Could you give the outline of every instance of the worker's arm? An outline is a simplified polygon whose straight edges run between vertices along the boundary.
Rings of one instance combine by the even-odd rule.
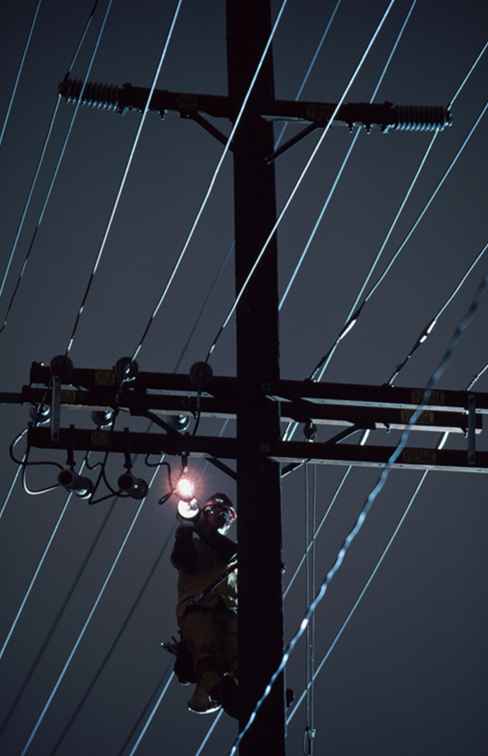
[[[210,528],[208,528],[203,525],[197,524],[196,529],[198,534],[218,555],[223,562],[229,563],[236,558],[238,551],[237,545],[233,540]]]
[[[171,562],[176,569],[184,572],[191,573],[196,571],[196,564],[197,556],[195,546],[193,539],[193,527],[181,525],[176,531],[174,547],[171,556]]]

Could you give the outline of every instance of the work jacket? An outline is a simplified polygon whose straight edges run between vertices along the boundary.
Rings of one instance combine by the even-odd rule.
[[[177,598],[177,619],[179,624],[188,609],[192,606],[195,599],[199,599],[197,605],[203,608],[212,608],[222,604],[231,611],[237,612],[237,569],[228,569],[236,561],[237,545],[230,539],[217,532],[203,534],[192,528],[181,525],[176,531],[175,542],[171,558],[172,563],[178,571]],[[200,597],[216,583],[219,583],[205,595]],[[223,580],[218,582],[223,575]]]

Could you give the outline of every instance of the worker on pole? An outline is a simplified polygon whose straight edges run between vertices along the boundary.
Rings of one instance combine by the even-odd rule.
[[[175,674],[182,684],[195,683],[194,691],[188,703],[189,710],[199,714],[209,714],[222,707],[231,716],[238,718],[238,694],[237,593],[237,544],[225,535],[238,516],[227,495],[218,493],[212,496],[201,508],[193,506],[194,517],[189,505],[186,515],[177,514],[181,523],[176,532],[171,561],[178,573],[176,614],[181,640],[168,649],[176,654]]]

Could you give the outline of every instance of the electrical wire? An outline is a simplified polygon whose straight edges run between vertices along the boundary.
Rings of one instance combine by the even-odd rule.
[[[398,376],[418,349],[425,343],[431,335],[439,319],[458,293],[467,279],[483,257],[488,247],[488,241],[483,247],[460,280],[450,293],[446,300],[426,326],[422,330],[419,336],[406,356],[397,366],[390,377],[387,382],[387,386],[393,386]]]
[[[328,194],[309,238],[279,304],[279,312],[284,307],[286,300],[295,280],[304,258],[306,255],[344,171],[360,134],[359,129],[354,136]],[[370,102],[374,101],[382,84],[416,5],[416,0],[413,0],[402,24],[370,98]],[[313,538],[314,543],[327,519],[352,469],[349,465],[318,527],[314,527]],[[314,56],[313,61],[309,66],[295,99],[299,100],[316,59],[329,30],[340,3],[337,3],[330,18]],[[283,595],[285,600],[308,556],[308,547],[294,573]],[[196,756],[202,753],[222,714],[221,711],[214,720],[203,740]],[[370,431],[366,430],[360,441],[360,445],[366,443]],[[285,124],[274,148],[278,147],[286,128]],[[221,429],[220,436],[224,433],[230,420],[226,420]]]
[[[139,726],[149,710],[152,701],[157,695],[160,688],[161,690],[158,696],[157,700],[162,700],[166,694],[175,676],[174,672],[170,672],[172,664],[170,664],[165,671],[163,675],[162,680],[157,686],[151,697],[141,713],[137,721],[131,730],[123,745],[119,751],[117,756],[122,756],[132,740]],[[141,740],[145,733],[145,730],[140,734]],[[150,723],[148,722],[146,730]]]
[[[27,56],[39,13],[43,0],[38,0],[37,4],[35,8],[33,17],[19,65],[16,77],[3,123],[0,133],[0,146],[2,145],[5,133],[14,103],[17,90],[23,70],[25,62]]]
[[[39,574],[43,566],[56,535],[60,527],[66,513],[73,494],[72,491],[67,497],[46,545],[36,568],[31,579],[28,587],[22,599],[14,619],[11,624],[0,650],[0,660],[2,659],[25,607],[31,593],[36,583]],[[81,474],[83,470],[83,464],[78,472]]]
[[[0,724],[0,734],[3,734],[12,718],[17,706],[40,664],[42,658],[61,621],[63,618],[68,605],[78,586],[86,568],[98,544],[115,508],[115,502],[113,502],[105,515],[103,520],[87,553],[81,564],[70,588],[63,602],[56,615],[54,620],[39,649],[9,709]]]
[[[213,721],[198,749],[195,753],[195,756],[200,756],[207,744],[216,727],[223,715],[223,709],[221,709],[216,716]]]
[[[316,592],[316,551],[313,536],[317,527],[317,502],[316,469],[314,464],[310,470],[310,464],[305,464],[305,541],[306,567],[306,608],[310,603]],[[306,724],[304,734],[304,756],[313,756],[316,732],[315,725],[315,707],[313,677],[315,665],[315,649],[316,631],[315,614],[306,631],[305,675],[307,682],[306,688],[307,692],[306,701]]]
[[[132,756],[138,750],[139,746],[155,716],[162,700],[163,700],[175,676],[174,670],[172,671],[162,688],[161,692],[149,714],[133,746],[130,751],[128,756]]]
[[[107,522],[116,502],[114,502],[105,518],[89,551],[80,569],[69,593],[59,612],[53,625],[35,659],[10,709],[0,726],[0,732],[4,731],[13,714],[15,709],[32,677],[63,615],[67,605],[75,590]],[[56,534],[52,533],[49,543],[45,550],[42,561],[37,568],[29,589],[29,596]],[[10,499],[21,470],[19,466],[0,513],[0,520]],[[175,373],[183,360],[191,342],[191,338],[186,341],[181,351],[175,367]],[[86,454],[79,475],[83,470],[84,466],[91,470],[99,466],[103,467],[103,463],[89,464],[89,454]],[[204,298],[204,307],[200,309],[195,322],[196,326],[200,320],[210,299],[208,295]],[[17,624],[28,597],[27,595],[15,619],[15,625]],[[171,472],[169,464],[164,462],[162,458],[156,466],[158,468],[166,464],[169,473]],[[193,327],[191,332],[193,336],[197,328]],[[10,633],[9,641],[15,627],[13,626]],[[59,528],[60,521],[56,525],[56,532]],[[149,485],[150,490],[154,476]],[[152,427],[150,422],[147,431]],[[27,428],[19,439],[27,432]],[[170,478],[170,487],[173,488]],[[108,498],[114,498],[111,494]]]
[[[9,503],[16,485],[21,473],[22,467],[18,466],[17,470],[12,480],[7,493],[4,499],[2,506],[0,510],[0,520],[2,519],[6,509]]]
[[[313,681],[317,678],[332,653],[362,601],[365,595],[388,554],[416,499],[421,490],[430,471],[426,470],[422,475],[400,519],[384,549],[365,583],[352,607],[321,660],[313,675]],[[488,369],[488,361],[483,367],[466,386],[466,391],[471,391],[472,389]],[[304,699],[305,695],[305,690],[296,703],[287,720],[287,724],[290,723]],[[436,447],[439,451],[446,446],[450,433],[445,431]]]
[[[361,133],[361,129],[358,128],[352,139],[330,189],[326,197],[309,236],[291,275],[279,302],[279,311],[281,311],[295,282],[295,281],[318,231],[325,214],[333,197]],[[370,98],[369,102],[374,103],[398,47],[403,36],[405,29],[409,22],[417,0],[413,0],[402,24]]]
[[[313,675],[312,683],[315,681],[327,660],[330,656],[360,604],[370,585],[381,566],[408,514],[430,471],[426,470],[422,475],[420,480],[406,507],[404,512],[392,535],[354,604],[326,652],[322,658]],[[305,692],[304,690],[287,718],[287,724],[290,724],[297,711],[301,705],[305,697]],[[445,433],[436,448],[443,449],[449,433]]]
[[[208,362],[221,336],[234,314],[258,266],[306,175],[318,151],[322,145],[329,131],[330,127],[356,79],[396,0],[390,0],[374,32],[349,81],[323,130],[321,135],[306,162],[289,196],[278,215],[276,220],[247,275],[232,305],[209,348],[206,359]]]
[[[251,81],[221,155],[218,161],[201,204],[175,264],[143,332],[138,345],[133,354],[132,359],[136,359],[140,352],[151,327],[164,301],[182,262],[201,218],[212,193],[218,176],[238,127],[258,77],[287,4],[289,0],[284,0],[277,14],[267,41]]]
[[[108,650],[105,654],[82,697],[64,727],[53,748],[50,753],[50,756],[54,756],[59,750],[68,733],[110,660],[117,646],[141,602],[147,588],[161,562],[172,539],[176,528],[172,527],[157,557],[148,573],[121,626],[110,646]],[[139,719],[120,752],[122,754],[133,736],[135,730],[139,723]]]
[[[74,323],[66,348],[67,356],[72,349],[81,318],[93,283],[102,258],[111,229],[126,183],[132,163],[149,110],[149,106],[164,62],[166,58],[169,47],[180,12],[183,0],[178,0],[172,19],[153,78],[149,93],[145,103],[144,108],[120,182],[105,231],[91,272]],[[82,90],[79,100],[80,101],[83,94]]]
[[[366,499],[353,527],[346,537],[342,546],[338,553],[332,566],[325,575],[316,596],[308,607],[298,628],[285,648],[281,661],[256,704],[246,724],[236,737],[229,753],[232,756],[236,753],[239,744],[253,723],[262,705],[270,693],[276,680],[286,666],[291,655],[300,639],[303,635],[316,609],[323,599],[331,583],[341,568],[352,544],[361,530],[376,499],[382,490],[394,466],[407,444],[412,428],[426,408],[434,388],[438,383],[451,359],[464,333],[473,320],[488,286],[488,275],[483,278],[465,315],[459,322],[438,365],[433,372],[424,391],[422,400],[410,418],[407,426],[402,433],[399,442],[390,456],[375,485]]]
[[[344,325],[332,346],[328,351],[319,361],[309,376],[310,380],[318,381],[322,380],[339,344],[350,332],[356,323],[364,306],[366,300],[358,307],[359,303],[386,244],[384,241],[356,297],[354,302],[345,318]],[[488,41],[481,49],[462,80],[450,102],[450,108],[456,102],[482,58],[488,48]],[[434,143],[434,139],[439,132],[435,132],[427,147],[405,196],[409,196],[417,180]],[[471,137],[473,130],[477,127],[480,117],[478,118],[465,140],[462,146],[445,172],[441,181],[444,181]],[[298,427],[298,423],[291,421],[288,425],[283,437],[284,440],[290,440],[294,435]],[[409,239],[428,209],[426,205],[417,218],[415,228],[412,226],[409,232]],[[393,226],[400,218],[398,211],[394,220],[387,233],[387,239],[393,230]],[[440,188],[438,184],[428,203],[433,201],[434,196]],[[403,248],[408,240],[406,236],[402,242]],[[401,204],[400,208],[405,207],[405,197]],[[343,170],[341,165],[338,175]],[[484,108],[481,113],[481,118],[484,113]],[[368,296],[372,296],[372,290]],[[379,287],[375,285],[375,290]],[[398,258],[398,249],[396,254]]]
[[[108,571],[95,600],[92,605],[90,610],[77,638],[56,680],[28,738],[21,752],[21,756],[24,756],[29,750],[37,733],[64,678],[87,630],[116,568],[121,558],[131,534],[138,520],[141,513],[147,497],[145,497],[140,502],[132,518],[128,529],[125,535],[114,559]],[[159,470],[155,470],[150,485],[151,486]]]
[[[319,56],[330,30],[336,15],[342,3],[342,0],[337,0],[336,4],[329,17],[317,46],[310,60],[302,81],[294,98],[295,101],[299,101]],[[282,142],[285,133],[289,125],[289,122],[285,122],[282,127],[276,140],[274,148],[276,150]]]
[[[343,0],[337,0],[336,4],[329,18],[316,48],[308,65],[300,85],[294,98],[295,101],[299,101],[319,56],[327,37],[335,17]],[[220,278],[221,274],[225,268],[235,247],[235,241],[233,241],[224,259],[220,270],[216,278],[215,283],[207,295],[209,300],[216,285]],[[290,123],[286,121],[283,125],[273,147],[277,149],[281,143],[285,133]],[[179,366],[178,364],[175,371],[178,372]],[[193,336],[193,331],[189,338]]]
[[[407,201],[418,179],[433,145],[439,133],[437,130],[430,141],[415,175],[382,244],[360,292],[353,305],[342,329],[329,350],[319,361],[310,375],[311,380],[321,380],[340,342],[352,331],[364,309],[365,305],[369,302],[388,275],[401,253],[416,230],[456,164],[478,127],[488,108],[488,102],[486,102],[470,130],[421,211],[405,236],[384,270],[360,305],[357,304],[370,278],[399,219]]]
[[[488,247],[488,242],[478,254],[439,308],[427,327],[422,329],[412,348],[398,365],[385,385],[392,386],[420,346],[425,343],[432,333],[435,326],[464,284],[484,255]],[[348,477],[352,471],[353,466],[348,466],[336,490],[330,503],[313,535],[312,544],[317,539]],[[308,555],[307,550],[302,556],[284,592],[284,598],[286,599]],[[366,430],[359,444],[364,445],[367,441],[370,431]],[[467,390],[479,380],[484,371],[480,372],[473,380]],[[483,369],[488,369],[488,365]]]
[[[39,218],[37,222],[12,295],[9,302],[3,324],[0,328],[0,334],[5,330],[10,312],[12,308],[36,240],[38,231],[43,219],[69,139],[72,130],[80,99],[87,82],[97,52],[102,38],[107,17],[106,13],[88,66],[79,99],[58,159]],[[26,220],[44,161],[46,153],[52,134],[61,102],[61,96],[58,94],[49,122],[31,184],[17,227],[13,243],[9,253],[0,286],[0,298],[2,297],[8,276]],[[74,54],[67,71],[66,78],[70,74],[76,62],[93,19],[99,1],[96,0],[86,22]]]

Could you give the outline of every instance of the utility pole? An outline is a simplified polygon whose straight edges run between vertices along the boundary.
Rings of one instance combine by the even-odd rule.
[[[280,479],[279,465],[262,454],[266,445],[280,438],[280,418],[277,406],[264,397],[265,385],[279,379],[279,335],[277,245],[275,235],[236,312],[237,344],[237,378],[246,389],[241,393],[237,417],[237,464],[239,571],[239,690],[241,706],[240,728],[244,727],[256,703],[281,660],[283,648],[282,562]],[[267,103],[274,100],[273,60],[271,49],[262,68],[236,135],[233,147],[236,293],[238,293],[276,219],[275,164],[265,160],[274,150],[273,125],[260,116]],[[271,3],[260,0],[245,2],[226,1],[229,98],[232,110],[237,115],[271,31]],[[285,705],[283,679],[281,675],[240,747],[241,756],[253,756],[257,753],[285,754]]]
[[[203,376],[201,386],[187,376],[141,373],[134,362],[130,367],[130,381],[120,380],[120,365],[109,371],[72,368],[67,359],[55,357],[50,366],[33,364],[30,384],[19,394],[0,394],[0,403],[36,402],[43,407],[50,404],[51,429],[31,428],[28,438],[30,447],[57,449],[108,451],[126,453],[164,451],[170,454],[210,455],[210,461],[237,481],[239,562],[239,686],[241,701],[240,730],[244,725],[283,655],[283,632],[280,477],[307,461],[384,466],[389,450],[382,447],[367,449],[337,443],[361,428],[405,427],[417,401],[415,391],[370,387],[329,386],[329,395],[323,385],[281,380],[279,364],[277,237],[272,240],[237,308],[237,378]],[[335,111],[335,104],[275,100],[272,51],[270,47],[230,148],[234,162],[235,266],[236,292],[239,292],[276,219],[274,159],[316,129],[324,128]],[[271,0],[226,0],[227,28],[228,96],[155,91],[148,108],[163,115],[169,110],[194,121],[224,144],[228,138],[204,115],[235,121],[271,31]],[[159,419],[154,411],[174,413],[191,410],[198,405],[198,411],[216,417],[236,417],[237,439],[182,436],[159,417],[164,433],[142,434],[60,428],[60,407],[126,407],[133,414]],[[488,412],[488,397],[478,396],[477,403],[471,402],[467,417],[468,395],[459,391],[449,404],[443,393],[427,419],[419,419],[414,429],[424,431],[447,428],[468,433],[468,454],[406,449],[397,466],[488,473],[488,457],[475,452],[475,436],[481,429],[481,414]],[[347,126],[378,127],[382,132],[443,130],[450,122],[450,112],[444,107],[398,106],[391,104],[345,104],[336,113],[333,121]],[[285,755],[285,695],[281,674],[240,747],[241,756]],[[87,82],[80,104],[119,113],[144,109],[150,90],[128,84],[116,86]],[[280,425],[286,417],[301,422],[346,426],[327,443],[281,442]],[[274,147],[273,120],[305,123],[304,128],[275,151]],[[81,95],[82,83],[65,78],[57,90],[67,100],[75,103]],[[237,474],[221,459],[237,459]],[[52,388],[50,393],[31,386],[37,383]],[[150,389],[163,390],[165,394],[148,394]],[[187,392],[171,397],[169,391]]]

